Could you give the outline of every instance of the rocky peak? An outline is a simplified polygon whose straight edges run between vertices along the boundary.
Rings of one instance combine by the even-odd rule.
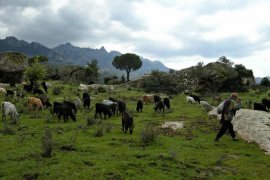
[[[10,37],[6,37],[6,39],[3,39],[3,41],[10,45],[17,45],[18,46],[27,44],[27,42],[22,40],[18,40],[17,38],[13,36],[8,36]]]
[[[107,54],[107,52],[104,46],[102,46],[99,50],[103,52],[106,52]]]

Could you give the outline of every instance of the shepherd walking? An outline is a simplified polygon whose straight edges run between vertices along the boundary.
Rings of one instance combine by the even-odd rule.
[[[225,134],[228,129],[229,131],[229,132],[233,140],[238,140],[234,137],[236,136],[233,128],[233,124],[230,122],[232,121],[235,114],[235,111],[240,109],[240,104],[238,104],[236,103],[237,97],[237,93],[232,93],[230,97],[224,101],[223,109],[221,115],[221,119],[220,121],[222,125],[215,139],[215,141],[217,141]]]

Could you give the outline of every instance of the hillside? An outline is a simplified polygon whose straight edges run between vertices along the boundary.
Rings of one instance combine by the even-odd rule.
[[[212,62],[207,64],[203,66],[194,66],[178,71],[173,72],[172,75],[177,82],[178,85],[184,89],[189,90],[200,92],[219,92],[224,91],[222,92],[233,91],[245,91],[252,86],[255,85],[255,80],[252,72],[250,69],[246,69],[243,65],[238,65],[237,67],[229,66],[224,63],[218,62]]]
[[[246,92],[255,85],[255,82],[252,70],[246,68],[242,65],[237,65],[233,66],[228,64],[217,61],[218,62],[212,62],[202,66],[194,66],[177,71],[172,69],[169,73],[159,72],[152,72],[151,74],[144,76],[137,80],[132,82],[132,86],[142,88],[145,92],[149,92],[178,93],[183,91],[191,93],[208,94],[216,94],[222,92]]]
[[[26,98],[8,98],[16,107],[20,115],[19,124],[9,124],[11,118],[7,117],[7,122],[0,123],[0,160],[1,164],[0,173],[0,179],[269,179],[270,156],[265,154],[256,143],[248,143],[240,137],[240,141],[232,141],[230,136],[224,135],[218,143],[213,141],[220,126],[218,119],[209,117],[200,105],[185,103],[185,94],[173,95],[170,100],[172,109],[161,112],[155,112],[152,104],[145,104],[142,112],[135,112],[137,100],[145,93],[139,89],[114,86],[113,91],[103,93],[91,91],[92,100],[90,109],[79,108],[76,115],[76,121],[63,122],[63,117],[59,122],[56,116],[52,116],[49,109],[39,110],[36,118],[35,111],[29,111],[26,105]],[[121,115],[105,119],[94,119],[95,111],[95,103],[100,102],[109,96],[125,101],[128,111],[133,117],[135,127],[132,134],[121,132]],[[51,102],[62,102],[65,98],[74,102],[77,96],[82,97],[82,91],[78,91],[79,85],[55,81],[51,81],[52,86],[47,94]],[[165,122],[178,122],[183,124],[183,128],[175,130],[162,127]],[[239,97],[243,97],[243,104],[248,101],[248,96],[258,100],[258,96],[254,96],[250,93],[243,94],[239,92]],[[253,128],[261,133],[267,129],[249,121]],[[53,88],[60,88],[60,95],[55,94]],[[0,100],[5,101],[6,97],[0,95]],[[254,121],[265,121],[254,117]],[[246,114],[241,125],[245,124]],[[264,93],[260,97],[267,95],[269,91]],[[211,102],[210,96],[206,101]],[[27,93],[27,97],[32,96]],[[263,122],[268,126],[268,122]],[[51,154],[47,152],[51,149]],[[23,88],[19,86],[15,88]]]

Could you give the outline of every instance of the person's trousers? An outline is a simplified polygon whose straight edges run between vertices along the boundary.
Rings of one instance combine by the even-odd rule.
[[[231,121],[223,121],[222,125],[216,137],[216,141],[217,140],[223,136],[226,132],[228,129],[229,131],[229,132],[232,138],[234,139],[235,137],[235,133],[233,129],[233,125],[232,125]]]

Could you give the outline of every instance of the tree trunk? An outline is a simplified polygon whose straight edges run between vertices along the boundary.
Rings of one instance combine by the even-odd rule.
[[[127,82],[130,82],[129,76],[130,74],[130,70],[128,69],[126,70],[127,76]]]

